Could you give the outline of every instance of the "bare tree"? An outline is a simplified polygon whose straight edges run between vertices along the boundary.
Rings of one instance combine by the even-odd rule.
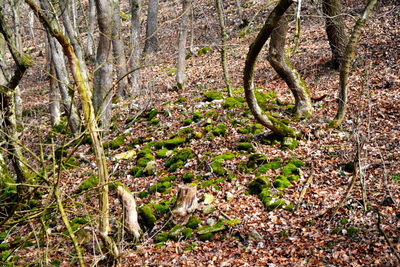
[[[93,103],[96,113],[104,129],[108,127],[111,115],[112,83],[112,65],[110,61],[112,28],[112,7],[111,2],[104,0],[95,0],[97,11],[98,20],[100,36],[99,37],[98,48],[96,58],[96,65],[94,74]]]
[[[95,0],[89,0],[89,7],[88,24],[87,43],[86,54],[88,58],[92,61],[93,61],[94,57],[95,44],[94,35],[95,27],[96,7],[94,1]]]
[[[131,78],[132,90],[133,95],[137,95],[140,90],[140,70],[139,70],[141,54],[140,43],[140,19],[142,4],[142,0],[130,0],[131,10],[131,48],[130,67],[132,70]]]
[[[186,50],[186,46],[188,31],[188,26],[187,28],[189,13],[191,8],[191,4],[192,4],[191,0],[182,0],[182,10],[181,21],[179,27],[178,47],[177,66],[176,76],[177,88],[180,89],[184,88],[185,83],[186,79],[185,74],[185,64]]]
[[[288,27],[291,15],[285,14],[280,20],[274,30],[272,31],[269,49],[268,60],[274,69],[285,82],[293,94],[295,99],[295,117],[299,119],[311,116],[313,109],[309,89],[295,68],[290,63],[285,54],[285,46]]]
[[[338,110],[334,120],[329,124],[333,127],[339,127],[344,119],[346,114],[348,95],[348,82],[350,74],[352,63],[356,55],[356,48],[362,32],[362,30],[368,18],[377,2],[377,0],[369,0],[364,9],[363,12],[357,21],[354,27],[348,43],[345,50],[343,60],[341,64],[340,71],[340,78],[339,76],[340,87],[338,105]]]
[[[158,50],[159,49],[158,40],[156,35],[158,24],[158,18],[159,0],[149,0],[148,7],[147,21],[146,30],[146,39],[144,48],[144,52],[145,54],[152,53]]]
[[[347,39],[341,6],[340,0],[322,0],[322,6],[323,12],[325,16],[325,23],[326,31],[330,46],[332,54],[331,66],[335,69],[339,69],[344,56],[345,48],[347,43]]]

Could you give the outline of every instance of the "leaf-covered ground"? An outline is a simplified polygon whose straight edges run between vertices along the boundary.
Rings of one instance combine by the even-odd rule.
[[[218,50],[214,45],[218,42],[218,26],[209,3],[195,3],[194,47],[202,52],[189,58],[187,69],[188,85],[184,91],[174,91],[174,64],[176,36],[176,21],[165,24],[160,32],[161,50],[147,58],[142,73],[146,96],[114,104],[111,131],[104,136],[111,179],[124,184],[135,194],[139,208],[148,207],[155,212],[154,228],[147,226],[140,242],[132,242],[121,229],[122,208],[112,188],[110,200],[114,238],[125,253],[121,259],[122,266],[143,265],[214,265],[227,266],[250,265],[365,265],[396,266],[395,257],[377,226],[377,209],[382,215],[381,227],[392,243],[395,250],[400,254],[400,129],[399,125],[400,113],[400,42],[400,10],[398,5],[380,3],[375,9],[363,32],[350,81],[350,93],[347,119],[339,130],[329,128],[328,123],[335,113],[339,74],[326,66],[330,56],[323,20],[312,6],[305,6],[301,36],[295,51],[288,45],[292,61],[310,87],[314,97],[327,96],[314,104],[316,114],[308,121],[294,122],[290,120],[293,100],[287,87],[268,65],[264,54],[260,56],[255,84],[263,107],[302,131],[303,135],[297,148],[290,149],[282,145],[283,141],[271,138],[269,131],[256,124],[246,105],[241,87],[242,71],[247,48],[270,9],[258,2],[243,9],[249,17],[256,15],[254,24],[245,32],[239,29],[233,1],[227,1],[227,22],[230,34],[229,69],[234,87],[234,98],[227,98],[223,83]],[[94,158],[89,145],[84,142],[79,146],[67,146],[67,154],[73,153],[62,172],[63,197],[70,220],[82,237],[85,261],[93,264],[100,260],[102,255],[97,248],[96,220],[97,208]],[[51,264],[75,265],[74,250],[55,209],[46,219],[47,231],[40,233],[40,223],[34,219],[29,223],[16,224],[4,239],[15,250],[12,255],[21,264],[29,262],[43,263],[46,256]],[[44,142],[49,135],[46,89],[48,85],[36,68],[32,68],[24,81],[25,125],[22,141],[37,152],[37,143]],[[194,214],[201,224],[185,232],[172,233],[169,217],[179,186],[184,184],[197,184],[200,207]],[[368,209],[363,210],[362,185],[358,181],[349,198],[332,219],[328,214],[342,198],[352,177],[351,163],[356,153],[356,137],[361,134],[367,137],[360,158],[361,171]],[[176,1],[161,2],[161,23],[177,16]],[[355,17],[362,9],[362,3],[347,1],[345,11]],[[71,138],[53,131],[57,144],[67,143]],[[211,235],[201,234],[207,225],[222,226]],[[300,203],[298,198],[310,177],[312,181]],[[258,178],[261,190],[254,192],[249,184]],[[347,15],[346,21],[350,28],[354,23],[354,18]],[[389,193],[396,203],[390,203]]]

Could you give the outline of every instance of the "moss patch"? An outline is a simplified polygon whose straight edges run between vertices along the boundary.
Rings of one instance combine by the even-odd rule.
[[[223,94],[221,92],[215,91],[207,91],[209,92],[205,92],[204,95],[206,101],[210,101],[211,103],[211,101],[223,99]]]
[[[253,144],[246,142],[242,142],[237,145],[237,149],[240,151],[244,151],[251,152],[255,150],[254,146],[253,145]]]
[[[271,185],[270,184],[269,178],[266,176],[262,176],[257,178],[248,184],[248,191],[250,194],[254,194],[256,195],[260,194],[263,190],[265,188],[270,188]]]
[[[87,190],[92,187],[97,186],[98,182],[99,182],[98,177],[93,175],[81,182],[77,191],[77,193],[80,193]]]
[[[110,149],[115,150],[121,147],[125,142],[125,137],[123,136],[119,136],[110,141],[103,144],[105,145],[103,145],[105,149]]]
[[[187,162],[189,160],[195,156],[194,152],[189,148],[186,148],[179,151],[175,154],[173,155],[166,161],[165,166],[172,172],[176,171],[178,169],[183,167]]]

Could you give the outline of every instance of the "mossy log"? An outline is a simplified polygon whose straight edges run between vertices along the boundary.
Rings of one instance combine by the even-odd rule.
[[[178,224],[185,225],[188,221],[192,213],[197,209],[198,205],[198,200],[196,195],[197,191],[197,187],[193,186],[183,186],[179,189],[177,201],[175,207],[172,211],[172,221],[176,224]]]
[[[248,52],[245,63],[243,80],[246,99],[250,109],[256,120],[263,125],[271,130],[279,136],[286,136],[297,137],[299,134],[294,130],[281,121],[275,118],[270,113],[263,114],[255,96],[254,90],[254,73],[258,56],[261,50],[270,36],[272,32],[278,24],[281,18],[293,2],[292,0],[280,0],[278,4],[270,14],[267,19],[263,27],[260,31],[255,40],[251,45]]]
[[[124,222],[125,228],[129,234],[133,236],[135,239],[139,239],[141,234],[140,235],[141,230],[138,222],[138,218],[137,207],[135,199],[131,192],[126,188],[122,186],[118,186],[117,189],[117,194],[122,203],[122,204],[124,208]]]

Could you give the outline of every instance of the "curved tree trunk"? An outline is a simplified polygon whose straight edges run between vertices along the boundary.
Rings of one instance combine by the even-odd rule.
[[[341,7],[340,0],[322,0],[322,6],[323,12],[325,16],[325,25],[326,31],[330,46],[332,54],[331,65],[334,69],[339,69],[344,56],[345,50],[347,43],[347,38],[345,30],[345,24],[343,20],[342,12]]]
[[[220,53],[221,51],[221,64],[223,71],[224,80],[227,88],[229,98],[230,97],[232,96],[232,87],[231,82],[229,76],[227,65],[227,57],[226,42],[228,37],[226,31],[225,22],[225,18],[223,2],[222,0],[215,0],[218,14],[220,28],[221,44]]]
[[[127,74],[127,66],[125,52],[125,48],[120,36],[121,28],[121,21],[119,0],[113,0],[113,13],[112,36],[112,40],[113,54],[115,66],[117,77],[117,81],[118,81],[116,94],[120,99],[124,99],[125,97],[129,95],[128,90],[128,77],[121,78]]]
[[[299,119],[311,116],[313,109],[311,100],[309,90],[299,74],[294,67],[290,64],[289,60],[285,55],[285,46],[286,38],[290,16],[287,14],[282,17],[277,26],[272,32],[270,42],[268,60],[273,68],[286,83],[293,94],[295,99],[295,117]]]
[[[247,102],[252,113],[256,119],[258,121],[263,125],[271,130],[275,133],[281,136],[288,136],[297,137],[298,135],[295,130],[289,127],[285,124],[268,113],[264,115],[257,102],[254,92],[254,73],[258,55],[274,29],[285,12],[293,2],[292,0],[280,0],[278,4],[270,14],[267,19],[263,27],[257,36],[255,41],[250,46],[249,51],[246,58],[243,76],[244,88]]]
[[[182,3],[182,10],[181,21],[179,27],[178,47],[177,66],[176,76],[177,88],[180,89],[184,88],[184,87],[186,80],[185,73],[185,69],[186,46],[188,31],[188,22],[189,12],[191,8],[191,0],[183,0]]]
[[[130,67],[133,71],[131,75],[132,94],[135,96],[139,94],[140,90],[140,69],[139,71],[141,55],[140,42],[140,17],[141,13],[142,1],[140,0],[130,0],[132,18],[131,16],[131,50]]]
[[[112,65],[110,62],[111,44],[112,28],[112,8],[111,3],[107,0],[95,0],[98,18],[99,30],[100,33],[98,47],[96,58],[96,65],[94,74],[93,97],[93,104],[97,115],[104,129],[107,129],[111,118],[111,114],[112,84]]]
[[[377,0],[369,0],[367,4],[364,9],[363,13],[357,21],[354,27],[345,51],[344,56],[340,70],[340,78],[339,76],[340,83],[340,87],[338,105],[338,110],[334,120],[330,123],[331,127],[337,127],[341,124],[345,117],[347,107],[348,93],[348,83],[352,62],[356,55],[356,48],[361,35],[361,32],[372,10],[377,2]]]
[[[156,34],[158,23],[157,19],[159,6],[159,0],[149,0],[148,7],[147,25],[146,28],[146,39],[144,49],[144,54],[146,54],[155,52],[159,49],[158,40]]]

